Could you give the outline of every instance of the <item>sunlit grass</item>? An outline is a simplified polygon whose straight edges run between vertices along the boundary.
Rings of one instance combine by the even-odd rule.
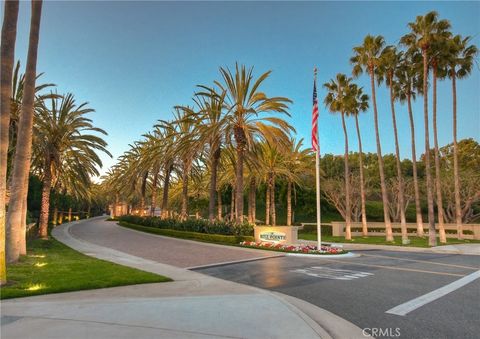
[[[20,262],[7,266],[7,285],[2,286],[0,294],[1,299],[80,290],[101,288],[126,285],[169,281],[169,278],[100,260],[81,254],[53,239],[47,240],[38,239],[28,243],[28,253],[20,258]]]

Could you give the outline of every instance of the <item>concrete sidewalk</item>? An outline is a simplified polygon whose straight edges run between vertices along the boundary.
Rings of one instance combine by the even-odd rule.
[[[304,301],[285,295],[211,277],[195,272],[153,261],[82,241],[71,236],[69,229],[81,221],[57,227],[52,234],[56,239],[81,252],[97,258],[171,277],[175,282],[128,286],[14,299],[2,302],[2,338],[189,338],[363,338],[361,329],[339,317]]]

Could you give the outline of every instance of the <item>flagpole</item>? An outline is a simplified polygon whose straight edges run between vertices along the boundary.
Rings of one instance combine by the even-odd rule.
[[[317,213],[317,249],[321,251],[321,216],[320,193],[320,142],[318,132],[318,122],[316,128],[314,132],[317,137],[317,148],[315,153],[316,163],[316,199],[317,207],[316,205]],[[317,74],[317,69],[315,66],[314,71],[314,81],[316,84]]]

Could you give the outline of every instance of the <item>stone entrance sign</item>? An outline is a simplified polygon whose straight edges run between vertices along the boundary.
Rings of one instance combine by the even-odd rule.
[[[273,243],[278,244],[292,245],[297,244],[298,236],[298,226],[255,226],[254,229],[255,242],[269,242]]]

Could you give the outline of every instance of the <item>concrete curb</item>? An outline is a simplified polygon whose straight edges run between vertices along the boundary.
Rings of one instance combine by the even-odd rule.
[[[362,244],[340,243],[331,243],[331,245],[340,245],[346,250],[352,251],[353,250],[384,250],[388,251],[411,252],[425,253],[448,254],[471,255],[480,255],[480,243],[475,244],[463,244],[445,245],[428,248],[416,247],[409,247],[390,245],[380,245]],[[306,240],[299,239],[299,243],[303,244],[314,245],[318,244],[314,241]]]
[[[353,258],[358,257],[361,255],[351,252],[349,252],[345,254],[330,254],[326,255],[316,254],[312,254],[292,253],[288,253],[284,254],[287,256],[296,257],[301,257],[316,258],[320,259],[335,258]]]
[[[216,295],[221,290],[236,294],[246,294],[254,292],[272,296],[281,302],[304,321],[307,326],[317,333],[320,338],[362,338],[362,332],[360,328],[344,319],[305,301],[287,295],[216,278],[192,271],[130,255],[119,251],[93,244],[76,238],[70,233],[69,229],[83,221],[76,221],[71,223],[61,225],[52,231],[52,236],[59,241],[84,254],[100,259],[170,277],[176,281],[162,284],[168,284],[172,290],[181,289],[185,292],[194,289],[210,290],[209,294],[204,291],[205,295]]]

